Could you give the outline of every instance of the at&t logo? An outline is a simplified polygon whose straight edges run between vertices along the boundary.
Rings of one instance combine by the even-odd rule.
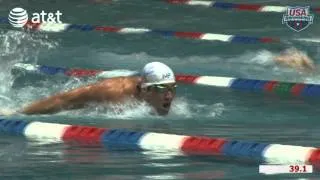
[[[28,16],[27,11],[22,8],[17,7],[17,8],[12,9],[9,14],[8,19],[10,24],[14,27],[20,28],[24,26],[27,22],[28,20]]]
[[[9,14],[8,19],[10,24],[14,27],[20,28],[24,26],[28,21],[28,14],[26,10],[22,8],[18,7],[14,8],[9,12]],[[43,10],[42,9],[41,13],[32,13],[31,23],[44,23],[48,22],[53,23],[62,23],[60,19],[60,16],[63,14],[58,10],[54,13],[51,12],[47,13]]]

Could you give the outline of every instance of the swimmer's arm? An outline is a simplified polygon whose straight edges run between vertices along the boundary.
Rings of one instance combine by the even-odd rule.
[[[315,66],[314,62],[308,57],[303,57],[303,62],[305,66],[306,68],[307,66],[307,69],[314,71],[316,69]]]
[[[81,88],[83,89],[70,90],[72,91],[57,94],[47,98],[42,99],[31,104],[24,108],[20,113],[27,114],[49,114],[58,112],[62,110],[63,109],[71,109],[80,108],[80,105],[83,105],[81,96],[89,92],[85,92],[88,90]]]
[[[67,110],[83,108],[84,107],[86,103],[104,100],[108,100],[108,93],[106,88],[104,87],[105,88],[103,92],[101,91],[101,87],[102,88],[100,84],[93,84],[95,85],[91,85],[79,88],[66,92],[60,93],[44,99],[37,101],[26,107],[21,110],[20,113],[27,114],[49,114],[56,113],[62,110]],[[98,95],[102,94],[103,93],[103,99]],[[110,95],[112,94],[111,92]]]
[[[272,59],[277,63],[286,63],[288,61],[288,57],[286,56],[285,56],[279,55],[281,56],[277,56]]]

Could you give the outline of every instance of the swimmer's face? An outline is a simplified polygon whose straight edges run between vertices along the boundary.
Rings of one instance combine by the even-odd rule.
[[[176,87],[177,87],[176,83],[172,83],[168,84],[154,85],[147,87],[147,92],[145,96],[145,100],[151,105],[153,106],[159,115],[166,115],[169,113],[171,105],[171,103],[173,100],[176,94]]]

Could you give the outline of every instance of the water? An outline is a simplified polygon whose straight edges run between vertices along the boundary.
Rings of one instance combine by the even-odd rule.
[[[140,70],[146,62],[161,61],[172,67],[177,73],[281,80],[297,82],[320,83],[319,73],[311,74],[302,74],[290,69],[276,66],[270,59],[284,49],[294,47],[306,52],[318,63],[320,55],[319,44],[304,42],[292,41],[293,38],[319,38],[318,31],[320,27],[316,15],[314,23],[307,29],[299,33],[293,32],[281,23],[282,13],[260,14],[252,12],[229,11],[197,7],[171,5],[158,1],[133,0],[129,1],[120,0],[109,3],[95,3],[88,1],[50,1],[44,2],[34,1],[22,2],[3,0],[0,12],[2,17],[6,17],[10,9],[17,6],[23,7],[29,11],[63,11],[62,21],[68,23],[107,25],[183,31],[193,31],[252,36],[264,36],[279,37],[287,41],[277,44],[237,44],[191,40],[148,35],[122,35],[98,32],[38,33],[27,33],[16,31],[5,25],[1,25],[0,42],[1,67],[0,78],[0,108],[8,108],[17,109],[35,100],[60,91],[65,91],[95,81],[94,79],[83,79],[24,74],[17,76],[10,74],[13,65],[18,62],[66,67],[102,69],[123,69]],[[100,127],[125,128],[146,131],[227,138],[237,140],[251,140],[259,142],[275,143],[316,147],[320,145],[319,140],[318,114],[320,113],[317,100],[276,96],[268,94],[255,94],[219,88],[189,85],[178,85],[177,98],[168,117],[155,117],[148,114],[148,106],[139,103],[137,108],[131,108],[132,104],[121,105],[127,110],[121,113],[115,108],[108,110],[101,106],[59,113],[54,115],[29,116],[19,115],[13,118],[70,124],[88,125]],[[27,141],[21,137],[1,135],[0,144],[1,179],[157,179],[298,179],[302,177],[316,179],[318,174],[306,175],[265,176],[258,173],[258,164],[252,164],[204,157],[176,157],[168,153],[146,152],[109,152],[103,149],[72,146],[61,144],[43,144]],[[298,1],[249,1],[255,3],[282,5],[305,5]],[[320,6],[320,2],[310,1],[309,5]]]

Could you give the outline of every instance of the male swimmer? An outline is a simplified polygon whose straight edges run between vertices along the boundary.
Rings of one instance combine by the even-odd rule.
[[[293,68],[297,69],[299,71],[307,72],[311,72],[315,71],[315,65],[312,59],[309,57],[304,53],[294,48],[291,48],[284,51],[278,56],[275,57],[274,60],[277,63],[281,65],[284,65]]]
[[[35,102],[21,110],[20,113],[27,114],[49,114],[56,113],[63,110],[68,110],[81,108],[85,107],[87,103],[96,102],[101,103],[105,102],[109,103],[122,102],[130,98],[132,98],[146,102],[154,108],[157,115],[167,115],[169,112],[171,104],[176,94],[176,85],[175,76],[172,70],[165,64],[158,62],[152,62],[145,65],[141,73],[141,76],[123,77],[119,77],[107,79],[88,85],[71,90],[67,92],[63,92]]]

